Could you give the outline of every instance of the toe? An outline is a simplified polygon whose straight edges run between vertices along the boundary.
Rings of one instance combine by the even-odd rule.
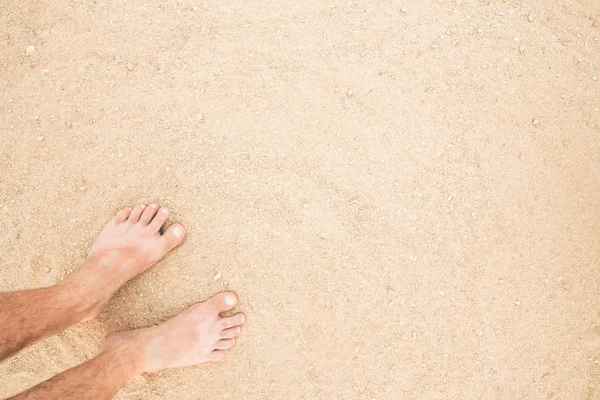
[[[116,214],[115,218],[115,222],[117,223],[121,223],[127,220],[130,215],[132,211],[132,209],[130,208],[126,208],[121,210]]]
[[[158,204],[154,203],[148,205],[142,214],[139,221],[141,224],[146,225],[150,223],[156,214],[159,208],[160,208]]]
[[[129,222],[133,224],[137,223],[147,205],[143,204],[138,204],[140,205],[135,206],[130,215],[128,219]]]
[[[237,298],[235,294],[231,292],[223,292],[216,295],[209,299],[206,303],[215,309],[219,313],[225,312],[230,310],[234,308],[237,303]]]
[[[154,232],[158,232],[162,226],[167,220],[169,216],[169,211],[166,207],[162,207],[154,217],[151,222],[150,225],[150,229],[154,231]]]
[[[162,236],[165,243],[165,252],[170,251],[182,242],[185,236],[186,232],[184,228],[181,224],[176,223],[169,226]]]
[[[221,337],[224,339],[233,338],[237,336],[241,333],[242,329],[240,325],[235,327],[231,328],[221,331]]]
[[[222,329],[226,329],[230,328],[244,324],[245,320],[245,316],[243,313],[239,313],[235,315],[227,318],[223,318],[221,321],[222,327]]]
[[[215,345],[215,349],[220,350],[227,350],[231,348],[235,343],[235,339],[220,339]]]
[[[215,350],[209,355],[209,359],[213,361],[220,361],[225,357],[226,353],[224,350]]]

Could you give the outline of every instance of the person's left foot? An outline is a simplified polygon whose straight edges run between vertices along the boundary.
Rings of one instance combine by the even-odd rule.
[[[147,206],[143,204],[138,205],[132,209],[128,208],[120,210],[117,214],[104,228],[89,252],[88,257],[82,264],[78,271],[65,280],[65,285],[71,285],[77,288],[81,296],[89,300],[84,320],[94,319],[99,313],[104,305],[119,287],[157,262],[167,253],[182,242],[186,233],[184,228],[179,224],[171,224],[162,234],[160,230],[169,217],[169,210],[154,203]]]

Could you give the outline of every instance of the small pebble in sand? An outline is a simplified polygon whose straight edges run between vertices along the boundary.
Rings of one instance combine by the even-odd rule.
[[[66,121],[65,124],[66,128],[69,129],[72,127],[72,122],[70,121]]]
[[[575,44],[575,41],[571,38],[561,38],[560,41],[564,46],[571,46]]]
[[[34,53],[35,55],[36,50],[35,46],[31,45],[29,45],[26,49],[25,53],[27,54],[25,55],[32,56]]]
[[[40,142],[42,142],[44,140],[44,136],[37,136],[37,140]]]
[[[219,270],[215,276],[214,275],[214,280],[216,281],[220,279],[221,277],[221,273]]]
[[[529,14],[527,18],[529,22],[533,22],[534,20],[533,15],[531,14]]]
[[[400,11],[405,14],[407,13],[407,9],[406,6],[401,6]]]
[[[598,81],[598,75],[593,75],[592,78],[593,81]]]
[[[518,306],[522,305],[521,304],[521,302],[522,301],[519,300],[515,301],[515,305]]]
[[[201,122],[204,122],[205,121],[204,116],[200,111],[196,116],[196,119]]]
[[[133,63],[129,62],[128,62],[126,66],[127,70],[131,72],[132,71],[133,71],[135,67]]]
[[[539,125],[539,121],[538,119],[534,119],[532,122],[533,125],[535,126]]]
[[[170,167],[166,167],[165,170],[166,172],[170,172]]]

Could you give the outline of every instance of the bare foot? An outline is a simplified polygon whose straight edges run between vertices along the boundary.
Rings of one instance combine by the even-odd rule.
[[[143,204],[120,210],[112,220],[104,227],[89,253],[87,260],[83,262],[78,271],[67,278],[64,285],[73,285],[78,288],[81,294],[90,300],[84,320],[89,320],[95,318],[105,304],[119,287],[148,268],[159,260],[168,252],[181,243],[186,233],[184,228],[179,224],[172,224],[161,234],[160,230],[169,217],[169,210],[154,203],[147,206]]]
[[[89,253],[89,258],[102,257],[113,252],[121,257],[121,262],[126,265],[132,277],[143,271],[159,260],[169,251],[181,243],[185,234],[184,228],[179,224],[173,224],[161,236],[160,229],[169,217],[169,210],[154,203],[147,206],[143,204],[137,205],[134,209],[127,208],[119,211],[115,217],[104,227]]]
[[[237,298],[234,293],[225,292],[216,295],[205,302],[196,304],[181,314],[159,325],[152,327],[116,333],[109,337],[103,345],[101,352],[115,351],[128,354],[131,358],[135,359],[136,373],[153,372],[168,368],[185,367],[195,365],[209,361],[219,361],[223,359],[226,353],[235,343],[235,339],[241,332],[241,327],[245,321],[245,316],[241,313],[223,319],[220,314],[234,308],[237,303]]]

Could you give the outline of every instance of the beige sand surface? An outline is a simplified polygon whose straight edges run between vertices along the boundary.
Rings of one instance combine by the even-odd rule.
[[[0,15],[0,291],[54,284],[76,267],[104,223],[122,206],[157,200],[169,206],[190,234],[182,247],[120,291],[100,317],[33,346],[0,366],[0,397],[14,394],[93,356],[109,332],[157,323],[225,288],[237,291],[248,320],[244,334],[225,362],[137,377],[116,396],[122,399],[600,399],[600,5],[597,0],[247,1],[115,1],[1,0]]]

